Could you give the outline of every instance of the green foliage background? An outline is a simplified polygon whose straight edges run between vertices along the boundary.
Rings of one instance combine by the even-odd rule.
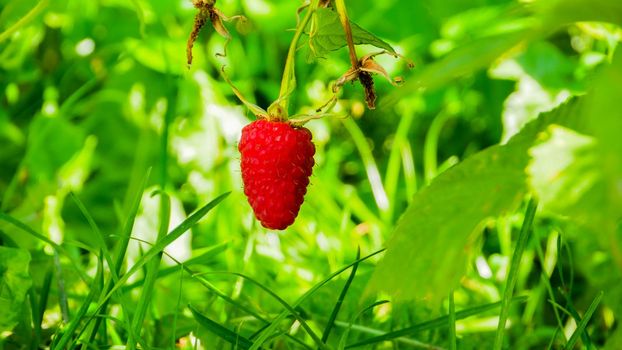
[[[379,349],[426,348],[488,349],[502,333],[505,349],[573,348],[621,349],[622,252],[620,220],[622,211],[622,55],[617,47],[622,38],[622,2],[614,0],[517,1],[495,0],[430,1],[426,0],[346,1],[357,41],[396,51],[415,62],[415,69],[387,55],[376,58],[392,76],[402,76],[406,82],[398,89],[377,77],[378,108],[366,111],[360,85],[345,85],[334,111],[342,115],[309,121],[317,151],[311,184],[297,222],[283,233],[264,230],[255,220],[242,192],[237,144],[241,128],[253,119],[220,76],[221,67],[245,96],[264,109],[276,98],[300,2],[271,0],[219,0],[216,5],[225,15],[243,14],[249,21],[225,23],[233,37],[223,58],[224,39],[207,26],[195,45],[193,67],[186,66],[186,43],[196,11],[189,0],[157,1],[0,0],[0,349],[108,348],[117,345],[147,348],[375,348]],[[291,96],[290,113],[309,113],[331,97],[331,84],[349,69],[349,61],[335,13],[324,11],[317,35],[302,39],[296,58],[297,88]],[[539,200],[533,226],[525,225],[526,247],[517,269],[510,265],[524,220],[527,197]],[[509,328],[498,330],[499,301],[509,304]],[[359,56],[379,49],[370,45],[358,45]],[[507,280],[517,278],[513,292],[505,293]],[[386,247],[387,251],[361,261],[356,260]]]

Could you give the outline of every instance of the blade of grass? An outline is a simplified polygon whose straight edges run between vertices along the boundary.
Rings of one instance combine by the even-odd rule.
[[[159,207],[159,227],[157,236],[157,240],[160,240],[166,236],[170,220],[170,197],[165,193],[168,179],[168,154],[169,132],[169,126],[175,112],[177,103],[177,84],[172,83],[170,72],[170,63],[163,47],[161,47],[163,56],[165,59],[167,70],[167,82],[169,87],[167,95],[167,108],[163,120],[162,134],[160,138],[160,188],[158,192],[160,196]],[[151,298],[157,277],[162,255],[161,251],[146,265],[147,269],[141,294],[137,308],[134,314],[131,327],[133,328],[135,333],[140,333],[146,313],[151,301]],[[130,350],[135,349],[136,343],[130,334],[130,338],[127,344]],[[141,23],[141,31],[144,30],[144,23]]]
[[[332,311],[323,333],[321,340],[324,343],[326,343],[333,327],[338,314],[351,284],[356,274],[358,267],[358,262],[353,267],[349,276],[346,282]],[[357,250],[356,260],[360,259],[360,245]]]
[[[262,317],[256,312],[245,306],[239,303],[220,290],[212,284],[207,280],[201,276],[201,274],[194,271],[189,268],[187,263],[182,263],[177,260],[173,257],[169,255],[164,252],[167,256],[175,262],[184,271],[188,273],[191,278],[195,279],[207,289],[222,299],[259,320],[263,322],[268,323],[266,319]],[[131,238],[146,244],[150,244],[152,243],[136,238]]]
[[[334,184],[328,184],[334,192],[335,196],[343,206],[348,205],[352,210],[353,214],[365,221],[369,222],[382,227],[384,223],[381,219],[368,205],[359,195],[358,191],[353,186],[337,186]]]
[[[347,340],[350,332],[353,326],[355,321],[363,314],[369,310],[371,310],[377,306],[383,305],[391,301],[385,300],[381,300],[375,302],[369,306],[358,312],[350,321],[342,335],[337,349],[340,350],[345,350]]]
[[[129,240],[140,205],[141,200],[149,178],[151,170],[149,169],[143,176],[137,189],[133,197],[116,248],[116,258],[110,267],[111,276],[108,280],[106,286],[100,293],[99,299],[101,314],[107,314],[108,300],[106,296],[114,287],[115,285],[119,285],[119,277],[129,242]],[[101,318],[96,318],[89,335],[87,343],[93,343],[102,320]],[[129,314],[124,313],[124,319],[129,322]],[[128,331],[133,333],[133,330],[128,323]],[[96,228],[97,232],[101,232]],[[105,246],[105,238],[103,244]]]
[[[575,321],[578,325],[582,319],[573,304],[570,296],[567,292],[562,292],[563,295],[566,301],[566,308],[571,316]],[[592,342],[587,331],[581,332],[581,339],[584,346],[588,349],[592,349]]]
[[[592,302],[586,311],[584,316],[578,324],[575,330],[565,346],[564,349],[572,349],[585,330],[590,320],[603,297],[604,294],[601,290]]]
[[[59,341],[57,342],[53,342],[50,348],[54,350],[73,349],[76,347],[72,346],[68,346],[69,342],[74,343],[77,339],[71,340],[76,330],[79,326],[86,315],[91,304],[102,285],[94,285],[90,290],[78,311],[73,316],[71,320],[62,332],[60,338],[56,337],[54,339]],[[94,281],[96,282],[100,281],[103,274],[103,262],[101,258],[97,258],[98,264],[96,274]]]
[[[545,267],[541,273],[541,279],[547,291],[550,300],[556,303],[555,296],[550,281],[550,277],[547,272]],[[541,265],[547,267],[546,261],[547,261],[540,245],[541,244],[536,244],[536,252],[541,262]],[[553,307],[554,314],[557,322],[558,330],[563,330],[564,326],[562,320],[556,307]],[[539,230],[534,230],[534,235],[536,239],[536,242],[540,242]],[[560,251],[555,250],[556,255]],[[547,256],[549,252],[549,249],[547,249]],[[557,335],[560,332],[556,332]],[[564,336],[562,331],[562,336]]]
[[[409,144],[408,140],[397,146],[400,148],[403,167],[403,171],[405,180],[406,188],[406,197],[409,203],[414,196],[417,191],[417,176],[415,164],[414,157],[410,143]]]
[[[21,18],[16,22],[4,31],[5,32],[0,33],[0,43],[8,39],[11,35],[30,22],[36,18],[42,10],[43,11],[48,5],[50,0],[40,0],[38,4],[29,11],[25,16]]]
[[[448,317],[449,339],[449,350],[457,350],[456,329],[456,318],[454,298],[454,292],[455,291],[451,290],[449,296],[449,310]]]
[[[449,316],[441,316],[441,317],[427,321],[402,329],[386,333],[379,336],[366,339],[346,346],[346,349],[358,347],[377,343],[406,336],[414,333],[437,328],[446,327],[448,323]],[[495,309],[500,306],[503,302],[497,302],[478,306],[459,311],[455,313],[455,319],[459,320]],[[528,299],[525,297],[517,297],[512,299],[513,302],[523,302]]]
[[[162,255],[161,251],[148,263],[143,286],[136,310],[132,322],[132,326],[136,334],[140,333],[147,310],[149,306],[157,277]],[[160,220],[157,238],[159,241],[166,235],[170,221],[170,198],[165,192],[161,191],[159,192],[160,198]],[[130,338],[127,345],[130,350],[135,349],[136,344],[134,339]]]
[[[445,350],[445,349],[412,338],[400,337],[391,341],[390,343],[393,349],[402,349],[401,344],[408,346],[408,348],[419,348],[429,350]],[[362,325],[358,324],[352,324],[351,329],[363,334],[367,334],[373,336],[378,336],[384,334],[385,331],[367,326]],[[344,327],[348,326],[348,324],[344,322],[338,321],[335,323],[339,326]],[[382,348],[380,345],[372,348],[373,349]]]
[[[357,264],[385,251],[385,249],[383,248],[351,263],[330,274],[327,278],[318,283],[306,292],[293,303],[292,302],[291,307],[296,308],[316,291],[341,273]],[[289,315],[289,310],[285,310],[272,320],[269,326],[262,330],[257,339],[253,344],[250,350],[255,350],[259,349],[275,330],[278,326],[279,322]]]
[[[34,325],[35,335],[32,344],[31,349],[39,349],[40,347],[42,327],[43,317],[45,311],[47,307],[48,300],[53,274],[52,270],[48,270],[45,275],[41,289],[39,299],[36,303],[37,309],[33,308],[33,315],[32,317]],[[34,289],[35,288],[31,288],[31,300],[36,300],[36,295]]]
[[[248,307],[240,303],[221,291],[198,273],[192,270],[188,266],[188,262],[182,263],[177,260],[173,257],[165,252],[162,252],[165,254],[187,273],[188,273],[190,277],[196,280],[207,289],[233,306],[247,313],[258,320],[266,324],[265,327],[269,326],[270,322]],[[289,340],[294,342],[306,349],[312,349],[311,347],[300,340],[291,336],[292,335],[286,333],[285,335]],[[136,240],[149,245],[154,245],[149,242],[133,237],[130,239]],[[228,244],[226,242],[214,247],[217,247]],[[193,259],[200,259],[203,257],[201,256]],[[253,339],[252,335],[249,339]],[[197,260],[196,263],[201,262]]]
[[[236,348],[243,349],[245,350],[251,348],[252,342],[238,333],[228,329],[204,315],[191,305],[188,306],[194,317],[197,322],[208,330],[231,344]]]
[[[512,259],[507,279],[500,312],[498,326],[495,337],[493,350],[502,350],[506,322],[509,314],[509,308],[513,292],[518,276],[519,264],[528,241],[529,235],[531,230],[537,207],[537,203],[536,199],[532,197],[528,202],[526,211],[524,216],[524,220],[521,228]]]
[[[396,202],[396,195],[400,171],[400,159],[403,144],[408,142],[407,137],[415,115],[412,110],[408,110],[401,117],[396,131],[393,140],[386,171],[384,185],[388,198],[389,206],[387,216],[389,222],[393,221],[394,205]]]
[[[113,281],[117,283],[119,278],[117,269],[116,269],[106,242],[106,238],[99,228],[98,226],[84,204],[75,193],[71,192],[70,196],[81,212],[87,221],[92,231],[94,232],[99,244],[99,247],[107,264]],[[119,298],[122,310],[124,315],[129,315],[129,313],[131,302],[122,292],[116,295]],[[125,326],[130,326],[128,318],[123,318],[129,323]],[[131,330],[129,334],[132,334]]]
[[[183,261],[183,266],[192,266],[198,264],[203,264],[211,259],[217,255],[223,252],[228,248],[229,242],[224,242],[219,244],[218,244],[211,247],[205,252],[198,256],[191,258],[184,262]],[[167,276],[179,271],[179,267],[182,263],[178,263],[179,266],[171,266],[163,269],[159,269],[157,276],[159,278]],[[123,293],[126,293],[135,288],[144,284],[144,277],[134,282],[124,286],[122,289]]]
[[[178,296],[175,310],[179,311],[180,309],[181,301],[183,292],[183,283],[184,271],[182,267],[180,265],[179,272],[179,283]],[[173,317],[172,334],[171,348],[173,349],[176,348],[176,342],[177,324],[178,316],[179,312],[175,312]]]
[[[257,333],[258,334],[272,324],[265,318],[261,316],[255,311],[231,298],[226,294],[219,290],[212,284],[207,280],[201,276],[184,266],[184,270],[190,274],[194,278],[205,287],[220,298],[239,309],[247,313],[265,324]],[[296,343],[300,346],[308,350],[312,349],[311,347],[300,340],[287,333],[284,333],[288,340],[292,341]],[[254,339],[254,336],[251,336],[250,339]]]
[[[389,202],[378,168],[369,145],[365,136],[354,120],[347,118],[342,120],[346,129],[350,134],[359,152],[365,168],[375,202],[380,212],[381,216],[385,222],[388,214]]]
[[[327,348],[323,341],[318,337],[305,320],[295,309],[295,308],[288,303],[277,294],[263,284],[250,277],[240,273],[235,272],[221,271],[216,271],[212,272],[207,272],[203,274],[225,274],[237,276],[242,278],[254,284],[274,298],[276,300],[297,320],[320,349],[327,349]]]
[[[68,323],[70,319],[69,309],[67,295],[65,289],[65,283],[62,268],[58,251],[54,251],[53,258],[53,263],[56,280],[57,284],[59,304],[61,312],[62,319],[64,323]]]
[[[114,284],[112,288],[100,300],[95,310],[101,310],[114,293],[119,290],[128,279],[150,261],[155,256],[161,252],[170,244],[198,222],[202,218],[212,209],[216,206],[230,194],[230,192],[226,192],[202,207],[190,216],[168,234],[160,240],[159,240],[140,258],[136,262],[130,269],[130,270],[121,276],[120,277],[118,283]]]
[[[426,134],[424,145],[423,154],[425,183],[429,184],[438,173],[437,156],[438,158],[438,142],[442,129],[445,124],[451,117],[446,111],[441,111],[432,122]]]

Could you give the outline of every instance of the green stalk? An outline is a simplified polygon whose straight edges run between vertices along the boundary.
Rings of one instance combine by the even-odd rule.
[[[449,296],[449,312],[448,316],[449,338],[449,350],[457,350],[456,329],[456,315],[455,311],[454,292],[455,291],[451,290]]]
[[[443,111],[437,115],[432,122],[426,134],[426,137],[424,143],[424,177],[427,186],[438,174],[438,166],[437,162],[438,152],[438,141],[443,127],[445,123],[450,117],[449,113]]]
[[[523,223],[521,228],[512,259],[504,293],[502,300],[498,326],[496,333],[493,350],[501,350],[503,345],[503,340],[505,333],[505,327],[509,312],[509,308],[513,292],[518,276],[518,271],[521,259],[528,240],[529,234],[531,230],[537,207],[537,201],[533,198],[531,198],[528,203]]]
[[[348,45],[349,55],[352,67],[355,70],[359,68],[359,64],[355,48],[353,41],[351,28],[344,0],[335,0],[336,10],[339,16],[340,21],[343,27],[347,44]]]
[[[170,122],[173,118],[177,104],[177,85],[171,84],[173,87],[169,92],[167,99],[169,104],[163,119],[163,127],[160,146],[160,189],[159,194],[160,198],[159,207],[159,227],[156,241],[159,241],[167,235],[170,218],[170,197],[165,193],[168,179],[168,175],[167,171],[168,163],[169,127]],[[158,275],[162,255],[162,251],[151,260],[147,266],[147,271],[137,308],[132,321],[132,327],[134,330],[134,334],[139,336],[147,310],[150,304],[153,292]],[[131,350],[135,349],[136,342],[131,333],[128,342],[128,348]]]
[[[0,43],[8,39],[12,34],[16,32],[23,27],[36,18],[36,16],[46,8],[49,4],[49,0],[42,0],[34,7],[23,17],[16,22],[10,27],[0,34]]]
[[[295,57],[298,46],[298,42],[304,31],[304,30],[318,6],[319,0],[313,0],[310,5],[305,16],[298,26],[289,47],[285,66],[281,83],[279,95],[278,99],[269,106],[268,111],[270,117],[279,120],[287,120],[289,103],[289,98],[296,86],[295,69]]]

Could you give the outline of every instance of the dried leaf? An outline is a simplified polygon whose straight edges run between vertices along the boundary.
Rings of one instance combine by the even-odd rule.
[[[203,27],[207,21],[207,14],[204,10],[200,10],[196,15],[194,20],[193,29],[191,33],[187,42],[187,49],[186,47],[187,55],[187,61],[189,67],[193,60],[193,56],[192,52],[193,46],[195,42],[198,37],[200,31]]]
[[[378,74],[382,76],[394,86],[399,86],[404,80],[401,78],[392,79],[383,67],[376,62],[372,58],[365,59],[365,57],[362,61],[360,69],[365,72]]]
[[[375,109],[376,94],[375,92],[373,79],[370,73],[363,71],[359,71],[359,80],[363,86],[365,91],[365,99],[367,103],[369,109]]]

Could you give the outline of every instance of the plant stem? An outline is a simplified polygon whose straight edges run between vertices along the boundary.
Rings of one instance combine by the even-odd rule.
[[[518,276],[518,271],[520,262],[529,237],[529,233],[531,230],[537,207],[537,201],[532,197],[528,203],[523,222],[512,258],[512,259],[504,293],[502,300],[498,326],[493,347],[494,350],[501,350],[503,345],[503,340],[505,331],[505,327],[509,312],[509,308],[513,292]]]
[[[298,42],[304,30],[318,6],[318,0],[313,0],[310,5],[304,18],[298,25],[289,47],[288,53],[284,70],[278,99],[268,108],[269,115],[277,118],[275,119],[286,119],[288,115],[289,97],[296,86],[295,69],[295,58]]]
[[[47,7],[49,3],[49,0],[42,0],[34,7],[23,17],[16,22],[10,27],[0,34],[0,43],[10,38],[11,35],[30,22],[35,19],[37,15]]]
[[[352,67],[355,70],[359,68],[359,64],[358,59],[352,37],[352,33],[347,11],[345,4],[345,0],[335,0],[336,9],[338,13],[341,23],[344,29],[346,41],[348,46],[350,59]]]
[[[457,350],[456,329],[456,316],[455,311],[454,292],[455,291],[451,290],[449,296],[449,313],[448,317],[449,337],[449,350]]]

